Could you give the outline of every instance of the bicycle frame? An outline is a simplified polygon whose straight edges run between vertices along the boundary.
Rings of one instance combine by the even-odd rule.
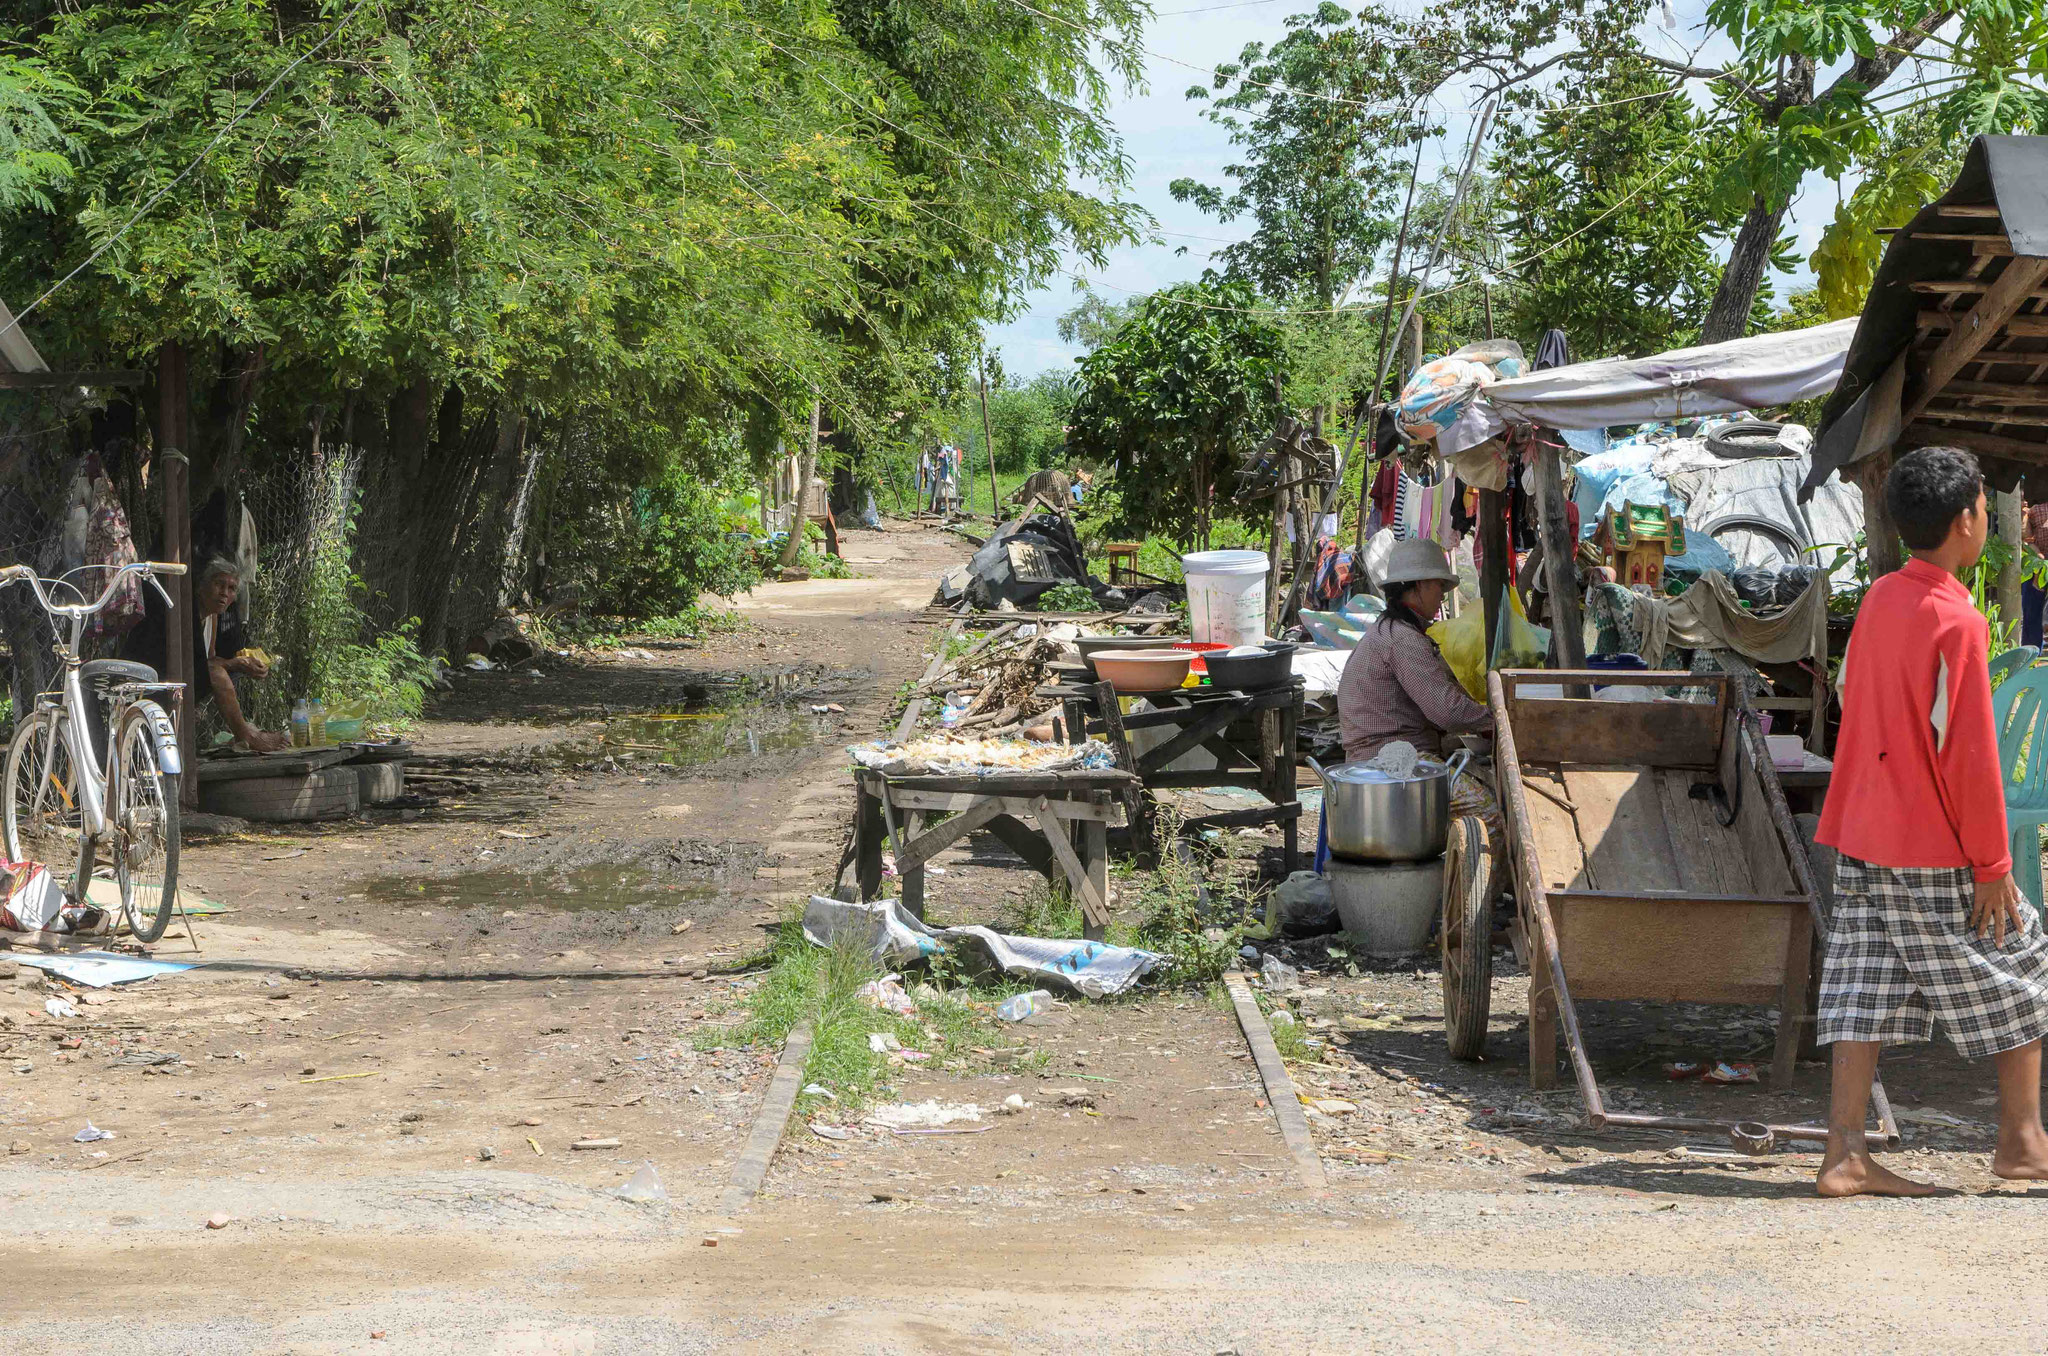
[[[117,568],[98,599],[88,603],[69,575],[105,566],[84,566],[52,581],[40,578],[27,566],[15,565],[0,571],[0,586],[16,582],[27,582],[50,619],[56,639],[52,649],[63,665],[62,686],[58,695],[67,719],[52,724],[51,746],[42,751],[43,765],[47,769],[57,738],[63,737],[77,773],[79,805],[83,833],[81,875],[89,872],[91,855],[108,828],[106,797],[110,768],[102,765],[89,737],[91,697],[84,688],[80,650],[86,620],[105,607],[122,581],[131,573],[145,573],[169,606],[175,606],[157,576],[161,574],[184,575],[186,566],[156,562],[135,562]],[[165,734],[171,735],[170,750],[176,754],[175,734],[159,706],[149,713],[160,744]],[[50,587],[67,589],[81,598],[77,603],[56,603],[50,598]],[[108,720],[109,751],[111,755],[118,722]],[[156,685],[161,690],[175,691],[182,685],[165,683]],[[39,701],[38,710],[55,705]],[[69,621],[68,636],[61,624]]]

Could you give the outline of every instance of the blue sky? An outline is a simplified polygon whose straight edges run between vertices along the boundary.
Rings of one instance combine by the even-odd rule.
[[[1242,222],[1222,223],[1172,198],[1167,185],[1182,176],[1222,185],[1222,168],[1235,158],[1225,133],[1200,116],[1202,104],[1183,97],[1189,85],[1209,83],[1201,73],[1173,62],[1206,68],[1235,59],[1248,41],[1271,41],[1284,34],[1286,17],[1309,10],[1308,0],[1259,0],[1234,8],[1168,15],[1171,10],[1217,4],[1225,0],[1155,0],[1160,12],[1148,29],[1147,87],[1119,99],[1110,114],[1134,169],[1126,195],[1152,212],[1160,228],[1159,242],[1116,250],[1102,270],[1069,256],[1067,270],[1084,276],[1111,300],[1199,276],[1212,252],[1248,233]],[[1001,352],[1004,370],[1018,380],[1048,368],[1067,369],[1079,350],[1058,340],[1055,320],[1079,300],[1073,278],[1056,275],[1049,284],[1026,297],[1016,318],[990,329],[990,344]],[[1678,59],[1700,42],[1703,0],[1679,0],[1673,7],[1674,27],[1652,22],[1643,33],[1652,50]],[[1834,209],[1836,186],[1810,179],[1789,218],[1803,254],[1810,252]],[[1450,118],[1446,141],[1427,148],[1423,174],[1462,154],[1469,118]],[[1730,55],[1709,47],[1701,56],[1706,63]],[[1446,101],[1462,105],[1466,100],[1451,95]]]

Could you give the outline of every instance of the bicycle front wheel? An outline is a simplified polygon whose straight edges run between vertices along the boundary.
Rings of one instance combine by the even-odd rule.
[[[116,735],[109,788],[109,831],[121,904],[135,940],[146,943],[159,940],[175,907],[180,831],[177,777],[161,771],[146,712],[133,708],[127,712]]]
[[[41,709],[18,725],[7,751],[4,783],[0,783],[0,835],[7,859],[14,862],[37,862],[50,867],[55,875],[63,878],[77,858],[83,825],[78,776],[65,735],[64,718],[56,711]]]

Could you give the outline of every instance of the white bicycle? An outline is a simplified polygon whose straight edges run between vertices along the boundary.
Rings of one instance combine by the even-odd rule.
[[[70,576],[44,580],[23,564],[0,569],[0,586],[27,582],[50,619],[63,672],[61,691],[39,695],[34,711],[18,721],[6,758],[4,785],[0,785],[0,827],[8,860],[41,862],[56,872],[64,853],[75,852],[75,877],[67,892],[73,903],[88,905],[90,884],[105,847],[125,917],[137,941],[153,942],[161,936],[175,907],[180,833],[178,779],[183,769],[174,724],[166,709],[183,685],[166,683],[147,665],[121,660],[82,661],[78,655],[86,620],[105,607],[128,574],[143,573],[171,605],[158,576],[186,574],[184,564],[138,562],[118,567],[97,600],[89,602]],[[75,602],[54,602],[52,593],[74,596]]]

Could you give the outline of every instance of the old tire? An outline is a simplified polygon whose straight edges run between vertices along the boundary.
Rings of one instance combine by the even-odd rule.
[[[343,765],[292,776],[237,779],[202,785],[202,808],[211,813],[267,822],[298,822],[342,818],[358,812],[361,804],[360,781],[356,767]]]
[[[365,807],[385,804],[404,795],[404,764],[400,762],[379,762],[375,763],[353,763],[348,766],[358,775],[360,804]]]
[[[1489,891],[1492,863],[1490,836],[1482,819],[1468,816],[1455,820],[1450,829],[1444,862],[1442,925],[1440,929],[1445,1026],[1449,1053],[1456,1059],[1478,1059],[1484,1055],[1490,1009],[1492,920],[1492,900]]]

